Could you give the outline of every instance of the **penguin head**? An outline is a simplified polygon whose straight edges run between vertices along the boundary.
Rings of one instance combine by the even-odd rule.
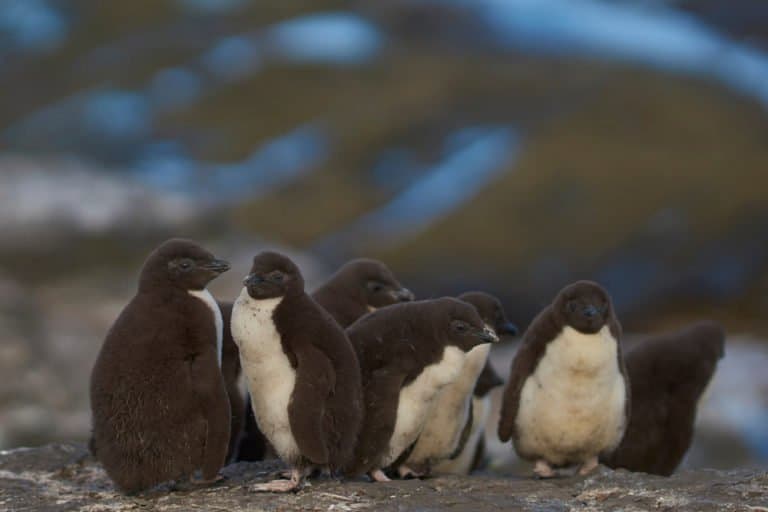
[[[506,335],[513,336],[519,333],[516,325],[507,319],[504,309],[500,301],[492,295],[484,292],[475,291],[473,292],[467,292],[459,296],[459,300],[466,302],[474,306],[485,323],[493,328],[498,336]]]
[[[145,290],[158,286],[169,286],[186,290],[203,290],[209,282],[230,268],[229,264],[225,261],[217,259],[209,252],[192,241],[183,239],[170,239],[162,244],[152,252],[146,261],[142,269],[140,281],[140,288]]]
[[[342,287],[347,294],[357,297],[368,307],[376,309],[401,302],[409,302],[414,300],[414,294],[399,283],[389,268],[383,263],[377,260],[362,258],[352,260],[342,266],[339,270],[331,279],[336,285]]]
[[[612,303],[607,291],[598,284],[590,281],[578,281],[566,287],[560,292],[555,300],[554,306],[556,314],[562,319],[564,323],[583,333],[590,334],[596,333],[609,322],[612,315]]]
[[[487,326],[475,308],[469,304],[453,298],[445,297],[435,301],[439,308],[438,313],[440,333],[446,344],[456,346],[466,352],[481,344],[498,342],[499,338],[493,330]]]
[[[292,294],[300,294],[304,292],[304,281],[298,266],[288,257],[276,252],[266,251],[254,257],[253,264],[250,272],[243,282],[250,297],[257,300],[262,300],[286,296]]]

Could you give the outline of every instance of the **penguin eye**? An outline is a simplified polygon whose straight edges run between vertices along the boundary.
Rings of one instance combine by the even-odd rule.
[[[283,282],[285,277],[283,273],[280,271],[275,271],[270,274],[269,273],[268,279],[273,282],[277,283],[281,283]]]
[[[180,261],[178,265],[181,270],[184,271],[188,271],[192,266],[192,261],[188,259],[184,259]]]
[[[608,310],[608,305],[607,303],[603,303],[598,309],[601,314],[605,314]]]
[[[379,292],[383,290],[384,286],[382,283],[375,281],[368,281],[367,286],[368,290],[374,293]]]
[[[468,326],[465,322],[461,321],[453,321],[452,324],[452,328],[455,332],[462,333],[466,332],[468,330]]]
[[[567,303],[567,308],[570,313],[574,313],[576,312],[578,308],[578,304],[573,300],[572,300]]]

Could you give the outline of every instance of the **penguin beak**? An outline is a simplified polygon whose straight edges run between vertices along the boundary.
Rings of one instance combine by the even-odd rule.
[[[398,290],[391,293],[397,302],[409,302],[414,300],[415,298],[414,294],[410,290],[406,288],[402,288]]]
[[[220,274],[229,270],[230,269],[230,265],[227,261],[221,260],[216,259],[204,265],[204,268],[215,273]]]
[[[495,343],[499,341],[499,338],[493,330],[487,327],[478,332],[478,337],[482,343]]]
[[[249,274],[243,281],[244,286],[249,287],[254,287],[264,282],[264,279],[260,276],[256,274]]]
[[[497,327],[496,331],[497,331],[499,335],[507,335],[514,336],[518,334],[518,328],[512,322],[506,321]]]

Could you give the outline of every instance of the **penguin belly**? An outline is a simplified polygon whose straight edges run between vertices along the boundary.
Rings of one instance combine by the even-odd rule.
[[[401,389],[398,402],[396,421],[393,433],[390,439],[388,453],[383,457],[382,467],[388,466],[393,462],[408,448],[415,442],[421,433],[438,393],[447,385],[458,377],[466,355],[457,347],[449,346],[444,349],[443,356],[440,361],[424,368],[417,378]]]
[[[519,409],[516,421],[518,435],[514,445],[521,456],[530,459],[544,459],[551,464],[561,466],[584,462],[590,457],[615,448],[622,438],[626,424],[625,412],[626,386],[617,361],[617,343],[606,326],[596,334],[584,334],[566,326],[561,333],[547,345],[546,351],[533,373],[526,379],[521,392]]]
[[[295,386],[296,373],[283,349],[280,335],[273,321],[273,314],[282,299],[253,300],[244,288],[233,307],[232,320],[232,335],[239,347],[242,370],[251,399],[251,405],[259,428],[281,458],[288,462],[297,461],[301,458],[301,454],[291,430],[288,408]]]
[[[444,387],[435,400],[422,432],[408,460],[413,463],[430,465],[449,458],[457,449],[463,431],[469,418],[470,404],[473,389],[488,357],[490,349],[490,344],[485,344],[476,347],[466,354],[465,360],[460,372],[455,380]]]
[[[490,397],[486,396],[480,398],[472,396],[472,424],[467,441],[459,454],[454,458],[445,460],[434,466],[433,473],[438,474],[447,474],[466,475],[472,472],[476,451],[481,438],[485,435],[485,428],[490,412]]]

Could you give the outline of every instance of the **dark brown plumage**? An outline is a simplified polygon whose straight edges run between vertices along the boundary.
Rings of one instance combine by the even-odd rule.
[[[362,370],[365,408],[365,419],[353,461],[346,469],[347,475],[358,475],[368,472],[374,472],[395,461],[416,439],[418,433],[395,454],[390,446],[391,439],[398,434],[395,430],[402,391],[415,381],[426,368],[446,360],[446,347],[454,347],[465,353],[481,343],[489,343],[497,339],[484,325],[474,308],[456,299],[444,298],[392,305],[365,316],[346,329],[358,355]],[[435,379],[443,377],[436,373]]]
[[[548,438],[542,442],[542,434],[535,431],[520,432],[519,417],[522,391],[528,379],[534,375],[548,350],[550,343],[557,340],[569,345],[570,355],[562,356],[572,359],[571,364],[588,355],[578,353],[578,341],[569,343],[569,339],[583,335],[596,336],[606,326],[615,345],[616,363],[624,388],[624,418],[619,428],[623,428],[630,411],[629,384],[620,345],[621,327],[615,315],[609,294],[595,282],[580,281],[563,288],[550,306],[543,310],[532,322],[525,334],[512,364],[510,375],[504,394],[498,431],[500,440],[504,442],[512,438],[517,452],[523,458],[557,466],[586,462],[586,454],[573,447],[573,454],[557,451],[564,445]],[[530,448],[529,437],[539,443],[548,442],[553,450],[546,454]],[[570,379],[571,371],[558,367],[558,371],[565,371],[560,375],[548,375],[550,379]],[[539,473],[537,464],[537,472],[541,476],[551,476],[550,469],[543,465]],[[551,383],[538,380],[538,393],[546,393],[541,388]],[[595,466],[597,453],[589,454],[589,466]],[[613,432],[612,436],[617,444],[622,436]],[[573,334],[565,335],[564,328],[570,328]],[[566,405],[549,404],[555,408]],[[583,467],[585,473],[593,467]],[[521,438],[522,433],[526,435],[525,443]],[[596,418],[596,424],[603,418]],[[563,421],[569,420],[565,414]]]
[[[229,267],[191,241],[174,239],[164,243],[151,254],[142,268],[138,292],[122,312],[108,333],[92,372],[90,390],[93,425],[92,445],[97,457],[120,490],[127,493],[143,491],[167,481],[189,477],[200,468],[204,481],[214,481],[225,460],[230,429],[230,412],[225,388],[218,362],[216,325],[212,311],[206,303],[189,293],[204,290],[207,283]]]
[[[362,420],[362,393],[358,360],[344,331],[327,312],[305,293],[303,279],[297,266],[285,256],[272,252],[263,252],[255,257],[243,291],[234,306],[232,321],[233,336],[240,349],[241,361],[259,426],[280,457],[297,470],[307,467],[325,467],[334,472],[350,461]],[[293,379],[293,388],[279,405],[273,400],[271,384],[278,385],[273,379]],[[286,407],[291,439],[286,440],[282,434],[284,411],[274,407]],[[293,487],[276,485],[261,490],[291,490],[301,482],[297,473]],[[269,345],[274,345],[281,353],[265,352],[272,349]]]
[[[330,313],[341,326],[346,328],[358,319],[372,310],[400,302],[413,301],[414,295],[399,283],[389,268],[381,262],[373,259],[354,259],[345,264],[312,294],[313,298]]]
[[[725,333],[721,325],[713,322],[700,322],[675,332],[654,336],[640,342],[627,352],[625,360],[629,377],[632,387],[632,414],[625,436],[616,451],[602,460],[609,467],[668,476],[675,471],[691,444],[699,400],[714,375],[719,359],[723,358]]]

